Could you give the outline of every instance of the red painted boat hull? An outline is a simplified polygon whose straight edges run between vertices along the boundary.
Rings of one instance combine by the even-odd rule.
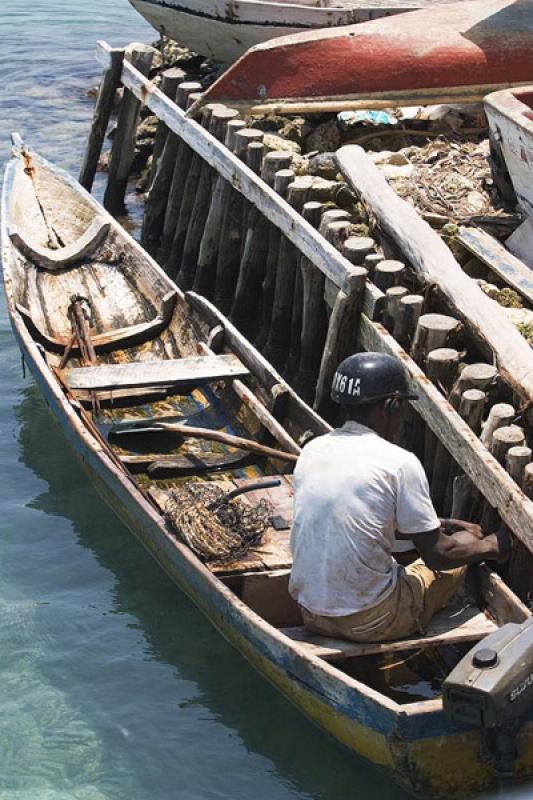
[[[414,102],[424,102],[424,97],[433,98],[484,94],[494,89],[533,81],[533,0],[468,0],[464,2],[451,3],[356,25],[312,31],[275,39],[252,48],[221,76],[204,95],[203,102],[221,101],[239,105],[266,107],[275,105],[304,109],[309,102],[329,101],[332,109],[346,107],[347,102],[369,97],[384,100],[400,100],[404,94],[414,96]]]

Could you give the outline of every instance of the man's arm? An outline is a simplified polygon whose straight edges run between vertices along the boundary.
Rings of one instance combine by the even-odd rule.
[[[421,557],[431,569],[440,570],[446,570],[486,560],[504,561],[508,557],[510,540],[508,532],[503,528],[497,532],[481,538],[474,532],[464,529],[459,529],[448,535],[444,533],[443,528],[440,527],[428,532],[409,535]]]

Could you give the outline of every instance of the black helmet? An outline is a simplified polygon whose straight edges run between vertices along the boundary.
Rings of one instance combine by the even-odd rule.
[[[374,403],[390,398],[417,399],[417,395],[410,391],[405,371],[399,360],[390,355],[381,353],[368,352],[352,355],[341,362],[337,369],[332,382],[331,399],[335,402],[342,405],[358,405]]]

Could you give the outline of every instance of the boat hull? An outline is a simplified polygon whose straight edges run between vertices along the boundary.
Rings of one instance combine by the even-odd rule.
[[[172,3],[166,0],[130,0],[131,4],[154,28],[198,53],[226,63],[232,63],[251,47],[268,40],[311,28],[322,28],[361,22],[405,10],[410,10],[410,2],[406,3],[393,12],[384,5],[383,11],[376,7],[372,9],[328,8],[302,4],[267,2],[259,0],[176,0]]]
[[[500,148],[519,203],[528,216],[533,214],[533,84],[519,89],[515,88],[492,93],[484,99],[484,103],[492,139]]]
[[[355,754],[386,770],[400,784],[417,795],[436,798],[458,796],[495,786],[496,778],[491,766],[479,759],[479,731],[460,728],[445,716],[439,700],[403,706],[341,672],[324,660],[304,652],[299,646],[256,614],[202,564],[189,549],[169,533],[160,514],[129,476],[116,464],[86,426],[65,394],[43,355],[43,350],[33,339],[13,301],[12,271],[13,247],[8,234],[11,185],[15,164],[11,161],[6,177],[2,210],[2,252],[7,303],[13,332],[30,371],[71,447],[103,499],[175,582],[206,615],[215,627],[267,678],[291,701],[318,725]],[[516,776],[527,777],[533,775],[533,726],[529,720],[520,733],[518,745],[522,754],[516,764]],[[89,196],[83,193],[100,215],[105,213]],[[120,227],[109,217],[109,225]],[[70,188],[76,185],[68,178]],[[135,245],[141,258],[143,252]]]
[[[294,110],[312,110],[311,104],[321,102],[324,110],[346,108],[350,102],[398,103],[411,104],[472,96],[480,98],[490,90],[531,81],[533,74],[533,0],[470,0],[420,10],[398,17],[372,21],[360,25],[302,33],[269,42],[252,49],[222,75],[204,95],[204,102],[222,101],[265,110],[273,106]]]

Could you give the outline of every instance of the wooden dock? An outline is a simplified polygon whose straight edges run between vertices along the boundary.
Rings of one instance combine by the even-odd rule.
[[[79,182],[90,190],[118,85],[124,86],[112,148],[105,204],[113,214],[121,213],[134,154],[134,137],[142,104],[158,117],[157,149],[145,211],[141,242],[197,306],[208,310],[214,329],[221,324],[218,309],[228,314],[236,329],[246,334],[308,403],[334,423],[336,413],[329,400],[330,379],[339,360],[358,349],[388,352],[401,360],[419,397],[405,416],[403,438],[424,462],[439,514],[479,520],[491,531],[502,521],[512,529],[517,542],[507,581],[523,599],[532,590],[533,516],[533,468],[529,411],[533,395],[533,355],[528,345],[497,306],[464,273],[440,238],[378,177],[367,166],[360,148],[342,148],[336,157],[347,182],[374,214],[381,241],[354,235],[351,213],[321,202],[314,177],[295,175],[291,151],[266,151],[262,131],[247,126],[236,111],[220,104],[204,106],[199,121],[186,116],[187,107],[196,101],[201,87],[189,81],[157,88],[147,77],[152,57],[151,47],[134,45],[122,52],[99,42],[97,56],[105,70]]]

